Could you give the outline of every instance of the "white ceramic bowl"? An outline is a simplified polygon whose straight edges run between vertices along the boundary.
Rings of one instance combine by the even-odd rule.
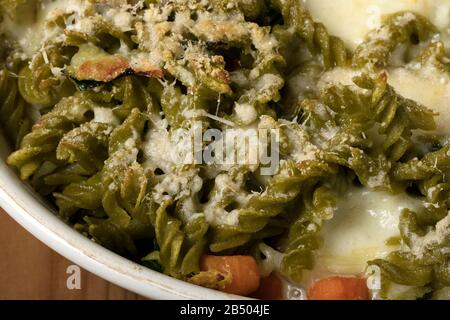
[[[9,149],[0,131],[0,206],[14,219],[28,231],[48,246],[60,254],[81,267],[119,286],[151,299],[231,299],[242,298],[193,285],[167,276],[144,267],[120,256],[93,242],[74,230],[57,217],[51,208],[33,191],[31,187],[21,181],[14,170],[7,166],[4,161],[9,153]]]

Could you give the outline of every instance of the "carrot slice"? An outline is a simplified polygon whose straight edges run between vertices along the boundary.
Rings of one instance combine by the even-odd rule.
[[[259,289],[250,296],[257,299],[266,300],[281,300],[284,298],[283,291],[283,283],[280,277],[275,273],[271,273],[268,277],[262,278]]]
[[[326,278],[318,281],[312,285],[308,292],[308,296],[310,300],[369,300],[369,292],[367,286],[366,279],[353,277],[354,278],[336,277]]]
[[[252,256],[220,256],[204,255],[200,261],[200,267],[201,271],[208,271],[215,270],[225,274],[231,274],[231,284],[227,285],[222,291],[233,294],[246,296],[256,291],[260,285],[260,276],[256,261]]]

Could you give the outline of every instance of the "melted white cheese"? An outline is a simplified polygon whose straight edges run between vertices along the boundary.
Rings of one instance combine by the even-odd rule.
[[[398,93],[404,97],[415,101],[434,111],[437,115],[435,119],[437,126],[435,133],[444,136],[450,136],[450,76],[430,64],[419,68],[415,68],[410,66],[395,68],[391,68],[388,73],[388,83],[393,86]],[[358,88],[353,84],[352,79],[360,73],[350,69],[340,68],[336,68],[325,73],[319,81],[318,88],[322,89],[331,84],[351,85],[355,88]]]
[[[118,125],[120,124],[120,120],[114,115],[113,110],[109,108],[99,107],[95,107],[94,110],[94,121],[96,122],[109,124],[114,125]]]
[[[349,48],[353,49],[363,41],[369,31],[380,26],[384,15],[395,13],[399,11],[412,11],[425,16],[439,28],[445,37],[450,37],[450,0],[331,0],[302,0],[302,1],[315,19],[325,24],[331,34],[335,35],[343,39]]]
[[[46,21],[62,13],[73,13],[79,15],[83,13],[86,3],[81,0],[45,0],[40,3],[38,10],[30,4],[23,5],[18,9],[17,18],[14,20],[6,15],[0,26],[0,31],[5,31],[11,34],[18,42],[27,58],[31,58],[36,52],[40,50],[44,42],[50,39],[55,40],[59,37],[65,36],[60,29],[56,27],[48,27]]]
[[[339,199],[334,218],[324,223],[321,233],[324,241],[323,247],[317,253],[317,260],[316,265],[325,272],[337,274],[358,274],[364,271],[367,261],[383,257],[390,252],[398,248],[395,246],[388,246],[385,241],[400,236],[398,225],[401,212],[406,208],[413,210],[420,206],[420,201],[405,194],[394,195],[380,191],[370,191],[365,188],[352,188],[349,192]]]
[[[202,122],[192,122],[192,126],[187,130],[180,128],[169,132],[167,120],[160,120],[155,125],[147,134],[142,146],[146,159],[146,166],[153,170],[160,168],[166,173],[171,172],[174,168],[186,165],[196,164],[195,152],[201,147],[202,137]]]
[[[310,138],[308,134],[298,123],[294,122],[289,122],[285,120],[278,120],[284,127],[284,133],[288,140],[290,149],[289,152],[289,157],[297,163],[299,163],[310,160],[316,160],[319,148],[310,142]]]
[[[436,118],[437,128],[436,133],[450,137],[450,76],[430,65],[418,69],[408,68],[398,68],[390,70],[388,80],[391,85],[396,89],[399,94],[422,104],[439,114]]]
[[[319,80],[317,86],[320,91],[330,85],[335,85],[356,86],[352,79],[357,76],[361,74],[361,71],[348,68],[337,67],[327,72],[325,72]]]
[[[219,174],[215,179],[215,186],[219,192],[216,192],[210,200],[202,207],[206,220],[213,226],[227,225],[238,226],[239,224],[239,215],[240,211],[239,208],[228,211],[223,208],[221,204],[224,199],[226,194],[234,199],[238,207],[245,207],[251,196],[243,189],[245,181],[242,174],[237,180],[233,180],[228,173]]]
[[[437,223],[435,229],[429,232],[423,237],[416,237],[412,242],[411,253],[415,255],[418,259],[423,259],[425,252],[429,251],[429,249],[435,247],[440,244],[444,243],[448,238],[450,234],[450,212],[446,217]],[[447,249],[443,248],[441,253],[445,254]]]

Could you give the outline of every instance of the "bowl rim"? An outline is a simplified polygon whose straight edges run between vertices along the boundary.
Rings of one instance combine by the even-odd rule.
[[[179,280],[142,266],[107,249],[89,239],[73,229],[58,217],[31,188],[19,179],[17,175],[2,159],[0,163],[0,207],[19,224],[39,240],[49,247],[75,264],[105,280],[150,299],[185,300],[212,300],[247,299],[247,298],[229,294],[201,287]]]

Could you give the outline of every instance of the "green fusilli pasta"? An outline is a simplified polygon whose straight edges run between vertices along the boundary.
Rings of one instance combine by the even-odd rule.
[[[305,41],[310,51],[314,54],[318,53],[321,56],[323,65],[325,69],[330,69],[336,66],[346,66],[348,63],[348,54],[343,41],[336,37],[330,36],[326,28],[323,24],[314,21],[307,10],[298,1],[292,0],[276,0],[272,2],[274,7],[281,11],[285,23],[285,27],[289,30],[295,30],[295,33],[304,41]]]
[[[399,12],[383,17],[379,28],[370,31],[365,41],[354,50],[307,11],[308,1],[280,0],[62,1],[0,1],[0,127],[13,149],[6,162],[56,209],[58,216],[92,241],[150,268],[192,283],[226,291],[233,286],[233,263],[217,270],[204,261],[208,257],[255,260],[256,277],[276,275],[300,289],[326,276],[365,277],[363,268],[373,268],[381,274],[381,288],[369,293],[383,299],[442,298],[448,296],[450,253],[450,147],[443,108],[431,98],[410,99],[406,89],[396,85],[392,75],[399,71],[432,81],[439,77],[440,91],[447,91],[450,75],[445,39],[428,19],[414,12]],[[376,220],[379,209],[383,211],[382,233],[394,235],[381,244],[387,255],[373,254],[378,247],[368,249],[361,270],[349,273],[335,271],[337,266],[317,265],[327,247],[329,229],[341,222],[343,209],[356,222],[370,210],[370,219]],[[15,38],[22,10],[29,9],[32,28],[19,39]],[[375,208],[366,208],[352,192],[372,195]],[[268,142],[260,136],[266,130],[277,134]],[[274,169],[267,175],[265,158],[270,158]],[[342,201],[355,201],[355,208],[343,208]],[[229,154],[257,159],[228,160]],[[236,137],[227,135],[235,129]]]
[[[47,160],[52,161],[56,161],[56,156],[55,151],[60,139],[76,125],[79,125],[88,121],[94,107],[93,103],[89,100],[83,99],[82,93],[77,95],[65,98],[56,105],[53,110],[43,116],[33,127],[32,131],[23,138],[19,150],[13,153],[8,159],[8,164],[15,166],[20,170],[22,179],[26,179],[33,175],[43,162]]]
[[[353,65],[360,67],[369,64],[382,68],[387,66],[390,56],[397,46],[401,44],[413,42],[422,42],[426,40],[431,36],[437,32],[436,28],[423,16],[410,12],[401,12],[387,17],[385,22],[381,28],[370,33],[366,42],[360,45],[356,50],[353,57]]]
[[[13,73],[5,69],[0,71],[0,115],[1,113],[0,122],[5,131],[5,133],[15,146],[17,148],[20,144],[23,138],[29,130],[31,123],[30,119],[26,116],[27,109],[27,105],[18,92],[18,88],[17,81]]]

